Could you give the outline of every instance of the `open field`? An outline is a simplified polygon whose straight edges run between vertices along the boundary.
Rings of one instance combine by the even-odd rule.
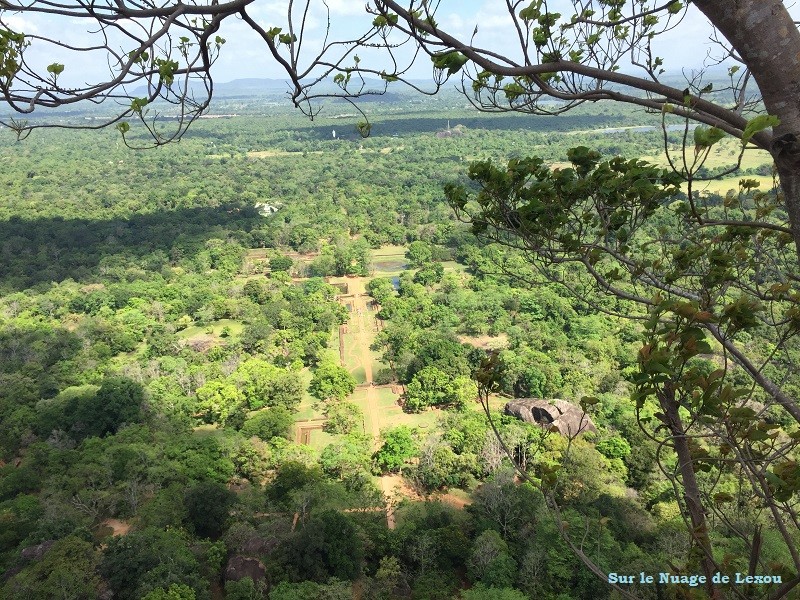
[[[308,392],[308,386],[312,376],[310,370],[306,368],[301,371],[303,395],[295,418],[298,421],[305,421],[324,418],[321,411],[316,410],[313,405],[317,402]]]
[[[758,191],[768,191],[773,188],[774,181],[771,176],[751,175],[739,175],[717,180],[695,182],[693,186],[693,190],[703,193],[715,193],[724,196],[731,190],[737,194],[739,190],[739,182],[744,179],[755,180],[760,183]],[[686,184],[684,184],[682,189],[686,190]]]
[[[177,333],[178,337],[185,338],[191,338],[195,336],[204,334],[209,335],[220,336],[224,328],[228,327],[232,335],[239,335],[243,328],[242,324],[238,321],[227,319],[223,319],[214,321],[205,326],[191,326]]]
[[[390,245],[372,251],[372,270],[376,277],[388,276],[397,274],[405,269],[407,262],[405,257],[406,247]]]
[[[374,261],[375,260],[383,259],[387,257],[404,256],[407,249],[405,245],[386,245],[376,249],[372,250],[371,253]]]
[[[203,439],[210,438],[220,442],[226,437],[227,433],[224,428],[220,428],[215,424],[203,424],[193,427],[193,435],[198,438]]]
[[[713,147],[703,166],[709,169],[732,166],[735,164],[741,149],[740,141],[727,138],[721,141]],[[772,164],[772,159],[768,152],[762,150],[748,149],[743,155],[740,168],[744,170]],[[666,166],[668,164],[666,155],[663,153],[657,156],[642,156],[643,160]],[[691,145],[693,137],[693,130],[690,130],[688,144],[686,151],[687,161],[691,163],[694,158],[694,149]],[[670,155],[673,161],[681,161],[682,148],[678,146],[671,146]]]
[[[222,345],[226,339],[235,339],[239,337],[243,330],[243,326],[241,322],[229,319],[222,319],[210,323],[204,326],[191,326],[176,333],[176,335],[185,344],[198,350],[204,351],[212,347]]]
[[[738,191],[740,179],[754,179],[760,182],[760,190],[769,190],[773,184],[772,176],[754,175],[743,174],[744,170],[757,168],[766,165],[772,165],[772,158],[767,151],[760,150],[747,150],[742,157],[740,168],[738,172],[718,180],[695,182],[694,191],[724,195],[730,190]],[[710,170],[735,166],[741,149],[740,141],[726,138],[714,146],[703,166]],[[642,159],[663,166],[668,166],[667,156],[663,153],[657,156],[643,156]],[[670,151],[670,156],[677,167],[682,164],[682,148],[673,146]],[[693,128],[689,128],[689,146],[686,150],[686,159],[689,164],[694,160],[694,150],[692,146]],[[684,183],[682,190],[686,191],[687,187]]]
[[[249,158],[267,158],[293,156],[302,156],[306,154],[322,154],[322,151],[292,151],[270,150],[266,150],[262,151],[250,151],[245,154]]]
[[[478,336],[472,336],[462,335],[458,336],[459,341],[464,344],[468,344],[476,348],[489,349],[498,349],[505,348],[508,343],[508,337],[504,332],[497,336],[484,335]]]
[[[305,422],[296,422],[296,441],[306,445],[319,452],[335,440],[337,436],[329,434],[322,430],[323,420],[314,420]]]

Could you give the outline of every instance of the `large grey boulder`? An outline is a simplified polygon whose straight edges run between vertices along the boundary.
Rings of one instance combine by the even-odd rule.
[[[56,540],[48,540],[37,545],[27,547],[21,550],[21,557],[26,560],[31,561],[35,560],[36,561],[41,560],[46,553],[54,544]]]
[[[229,560],[227,564],[224,576],[226,581],[238,581],[246,577],[250,577],[254,582],[258,583],[266,578],[266,570],[264,565],[257,559],[234,554]]]
[[[532,398],[510,400],[505,406],[505,414],[521,419],[526,422],[539,425],[546,429],[556,431],[566,436],[571,437],[589,431],[593,432],[597,431],[589,416],[585,413],[581,407],[561,399],[548,400]]]

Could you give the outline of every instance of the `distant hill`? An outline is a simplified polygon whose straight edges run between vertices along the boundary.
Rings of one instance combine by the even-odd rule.
[[[292,85],[289,80],[268,78],[246,78],[223,82],[214,81],[214,97],[221,98],[282,95],[292,90]],[[318,84],[315,88],[316,93],[331,93],[342,92],[340,87],[331,81]],[[386,83],[380,79],[365,79],[364,90],[381,91]],[[395,99],[399,96],[398,92],[404,92],[404,96],[413,92],[401,84],[391,85],[392,92],[384,95]],[[148,89],[144,86],[139,86],[132,91],[132,95],[139,97],[146,96]],[[359,88],[360,83],[354,80],[350,89],[355,91]],[[416,85],[427,85],[432,88],[431,82],[421,81],[414,81]],[[198,94],[204,91],[201,85],[192,87]]]
[[[262,78],[245,78],[221,83],[214,81],[214,97],[273,95],[283,93],[290,89],[290,84],[287,80]],[[142,97],[147,95],[147,87],[143,86],[139,86],[132,91],[132,95]],[[204,87],[198,84],[191,87],[198,94],[204,91]]]
[[[215,95],[223,96],[254,95],[281,93],[291,89],[291,85],[289,80],[265,78],[243,78],[221,83],[215,83],[214,91]]]

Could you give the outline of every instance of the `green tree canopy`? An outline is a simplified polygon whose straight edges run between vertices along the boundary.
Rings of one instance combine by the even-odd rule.
[[[284,255],[279,255],[271,258],[269,262],[270,269],[273,271],[288,271],[292,268],[293,264],[293,260],[289,257]]]
[[[185,538],[176,530],[165,531],[150,528],[113,538],[109,543],[102,560],[99,571],[108,582],[116,597],[125,600],[137,600],[153,591],[169,587],[174,584],[185,585],[198,592],[204,589],[200,574],[200,565],[188,546]]]
[[[141,384],[122,377],[105,379],[94,396],[89,396],[79,403],[75,415],[76,422],[75,427],[80,430],[83,435],[96,435],[101,436],[115,433],[121,425],[136,423],[142,420],[142,405],[144,398],[144,391]]]
[[[430,243],[421,240],[417,240],[409,244],[406,254],[406,257],[409,262],[409,266],[413,268],[420,268],[425,266],[432,261],[433,252]]]
[[[315,371],[309,386],[309,393],[316,398],[323,401],[328,400],[343,400],[355,391],[356,381],[352,375],[344,368],[331,361],[325,361],[319,365]]]
[[[352,581],[360,574],[363,551],[362,544],[357,531],[347,515],[331,510],[325,510],[312,518],[293,540],[291,554],[291,567],[298,577],[319,582],[327,581],[331,577]]]
[[[293,414],[281,406],[277,406],[272,408],[259,411],[245,421],[241,429],[242,434],[248,436],[256,436],[263,440],[268,441],[275,437],[281,437],[289,439],[291,428],[294,422]]]
[[[190,587],[183,584],[173,584],[166,588],[161,588],[152,591],[142,597],[142,600],[196,600],[196,592]]]
[[[298,583],[282,582],[275,587],[270,593],[270,600],[350,600],[352,597],[351,585],[346,581],[342,581],[332,578],[326,583],[318,583],[311,581],[305,581]]]
[[[217,423],[223,425],[233,421],[240,423],[244,421],[245,401],[245,396],[235,384],[231,382],[218,380],[213,380],[197,389],[197,412],[206,423]]]
[[[76,600],[94,600],[99,597],[98,592],[100,580],[96,574],[96,569],[99,557],[90,543],[73,536],[69,536],[56,541],[46,552],[43,557],[9,579],[0,589],[3,598],[10,600],[19,600],[35,598],[68,598]]]
[[[477,399],[477,389],[472,381],[465,377],[459,377],[453,378],[443,371],[433,366],[428,366],[419,371],[408,385],[404,399],[404,408],[410,412],[419,412],[430,406],[447,406],[464,407],[468,401]]]
[[[258,358],[253,358],[242,362],[232,376],[238,387],[244,395],[251,410],[256,410],[264,406],[274,407],[280,405],[292,410],[299,402],[301,395],[301,385],[297,373],[280,368],[265,360]]]
[[[235,494],[224,485],[217,482],[200,482],[191,487],[186,493],[184,502],[188,521],[198,535],[202,537],[217,538],[221,535],[230,517],[230,509],[236,500]]]
[[[323,428],[326,432],[336,434],[348,434],[354,431],[361,430],[364,424],[364,418],[363,411],[355,404],[350,402],[336,401],[326,403],[324,411],[327,420],[323,426]]]
[[[511,588],[488,587],[480,583],[472,588],[463,592],[461,596],[462,600],[524,600],[528,597],[521,591]]]
[[[381,436],[383,443],[373,456],[373,460],[378,468],[381,472],[395,472],[403,467],[415,455],[417,450],[416,445],[411,428],[407,426],[397,426],[382,431]]]

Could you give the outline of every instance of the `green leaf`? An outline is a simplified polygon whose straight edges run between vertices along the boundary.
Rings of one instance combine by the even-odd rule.
[[[146,62],[149,58],[149,53],[143,52],[136,57],[138,51],[131,51],[128,55],[129,58],[140,64]]]
[[[57,63],[51,63],[47,68],[47,72],[57,76],[63,72],[65,68],[63,64]]]
[[[668,6],[667,9],[670,15],[671,14],[678,14],[683,8],[683,3],[678,1],[676,1]]]
[[[778,126],[780,123],[779,117],[772,115],[764,114],[749,120],[742,134],[742,141],[743,145],[747,144],[754,135],[766,129]]]
[[[518,98],[526,93],[526,89],[517,83],[510,83],[503,86],[503,91],[507,99],[512,102]]]
[[[583,50],[571,50],[569,53],[569,57],[570,61],[575,62],[580,62],[580,61],[583,57]]]
[[[365,138],[369,137],[371,130],[371,124],[365,121],[360,121],[362,122],[357,123],[356,128],[361,137]]]
[[[141,114],[142,110],[148,103],[148,98],[134,98],[131,102],[131,109],[134,113]]]
[[[388,14],[386,15],[380,15],[376,16],[372,23],[373,27],[380,28],[391,27],[396,25],[398,21],[398,15],[394,14]]]
[[[159,75],[162,82],[168,86],[172,84],[174,80],[174,75],[179,66],[178,62],[167,59],[156,59],[155,64],[158,68]]]
[[[542,27],[549,28],[554,26],[561,17],[561,13],[553,13],[547,12],[538,17],[538,22]]]
[[[713,127],[707,127],[700,125],[695,128],[694,133],[695,149],[702,149],[711,147],[725,137],[725,132],[719,128]]]
[[[124,136],[130,129],[130,125],[127,122],[124,121],[120,122],[116,125],[117,130]]]
[[[29,44],[25,42],[23,34],[17,34],[7,30],[0,28],[0,76],[9,84],[19,71],[21,67],[19,59],[23,51]]]
[[[760,181],[753,179],[743,179],[739,181],[739,185],[743,190],[748,191],[760,187]]]
[[[731,419],[740,420],[749,420],[754,418],[756,414],[752,408],[746,406],[744,407],[734,407],[729,410],[729,414]]]
[[[540,0],[534,0],[529,6],[523,9],[519,13],[519,17],[521,20],[526,22],[529,21],[537,20],[541,14],[540,9],[542,4]]]
[[[466,56],[456,51],[452,51],[448,52],[442,53],[432,55],[431,59],[436,69],[442,70],[447,69],[448,71],[448,75],[452,75],[458,72],[468,60]]]
[[[580,401],[580,405],[584,412],[588,412],[589,408],[593,406],[598,404],[600,400],[596,397],[587,396],[583,396]]]

